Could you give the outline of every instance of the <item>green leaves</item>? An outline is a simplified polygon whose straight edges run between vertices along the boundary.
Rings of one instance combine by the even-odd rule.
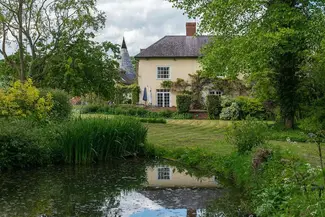
[[[305,68],[312,69],[310,58],[320,52],[320,45],[325,33],[325,14],[323,9],[325,5],[323,0],[310,1],[306,0],[276,0],[272,1],[258,0],[249,0],[245,1],[239,0],[169,0],[177,7],[184,10],[191,17],[196,17],[200,19],[200,32],[212,34],[214,38],[202,51],[204,55],[201,61],[202,67],[205,74],[212,77],[218,75],[235,78],[239,75],[247,75],[253,83],[258,84],[255,89],[260,88],[257,93],[264,98],[272,99],[276,92],[276,100],[280,106],[283,119],[287,121],[289,127],[293,127],[293,120],[300,101],[298,90],[301,85],[302,80],[307,78]],[[275,87],[274,91],[262,85],[271,85]],[[317,60],[312,63],[317,64]]]

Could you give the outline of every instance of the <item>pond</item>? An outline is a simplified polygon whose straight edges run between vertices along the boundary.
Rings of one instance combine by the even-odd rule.
[[[214,176],[201,177],[198,172],[191,172],[177,165],[166,162],[156,162],[140,160],[130,160],[126,161],[116,161],[103,165],[81,166],[54,166],[32,170],[11,172],[0,174],[0,217],[19,216],[70,216],[149,217],[177,217],[230,216],[239,215],[237,210],[239,199],[233,191],[222,186]]]

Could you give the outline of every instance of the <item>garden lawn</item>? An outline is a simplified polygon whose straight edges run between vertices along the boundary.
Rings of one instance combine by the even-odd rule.
[[[219,155],[226,155],[235,150],[235,147],[226,142],[225,135],[228,126],[232,125],[231,121],[211,120],[168,120],[166,124],[145,124],[148,128],[148,142],[157,146],[162,146],[171,149],[188,147],[189,148],[195,148],[197,147],[206,149]],[[271,139],[270,143],[275,146],[278,146],[285,150],[292,152],[292,154],[297,155],[314,165],[318,165],[319,160],[317,147],[315,144],[306,142],[293,142],[301,140],[301,132],[292,130],[288,131],[279,131],[271,130]],[[94,117],[106,118],[113,117],[112,115],[98,114],[82,114],[81,118]],[[291,138],[292,142],[286,142],[286,137]],[[323,150],[325,154],[325,146]]]
[[[171,149],[182,147],[187,147],[192,148],[196,147],[208,149],[210,151],[220,155],[225,155],[230,153],[236,149],[234,147],[225,141],[225,134],[228,126],[232,125],[230,121],[210,120],[168,120],[167,124],[147,124],[149,130],[148,137],[148,141],[154,145],[167,147]],[[318,152],[316,144],[305,142],[287,142],[284,135],[287,133],[289,137],[298,132],[291,131],[287,132],[282,130],[280,133],[272,132],[272,138],[278,138],[280,134],[284,141],[270,140],[270,144],[281,147],[283,150],[287,150],[293,154],[298,155],[312,164],[318,166],[319,161]],[[324,154],[325,152],[325,148],[323,148]]]
[[[230,153],[235,149],[226,142],[224,134],[227,126],[231,124],[231,122],[220,121],[200,120],[168,120],[167,124],[147,124],[149,130],[148,133],[148,139],[149,143],[159,146],[163,146],[172,149],[174,148],[185,147],[193,148],[198,147],[207,149],[220,155],[225,155]]]

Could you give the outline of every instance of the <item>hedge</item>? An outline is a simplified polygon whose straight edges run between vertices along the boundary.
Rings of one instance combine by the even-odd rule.
[[[219,96],[215,95],[208,95],[207,98],[207,107],[208,115],[210,119],[218,119],[221,111],[221,101]]]
[[[189,95],[177,95],[176,99],[177,109],[179,113],[185,113],[189,112],[191,103],[191,96]]]

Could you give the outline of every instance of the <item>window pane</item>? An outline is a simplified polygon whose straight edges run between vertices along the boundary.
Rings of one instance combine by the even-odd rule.
[[[166,167],[160,167],[162,168],[158,168],[158,180],[169,180],[170,178],[170,168]]]
[[[168,79],[170,78],[169,73],[169,67],[157,67],[157,78],[160,79]]]

